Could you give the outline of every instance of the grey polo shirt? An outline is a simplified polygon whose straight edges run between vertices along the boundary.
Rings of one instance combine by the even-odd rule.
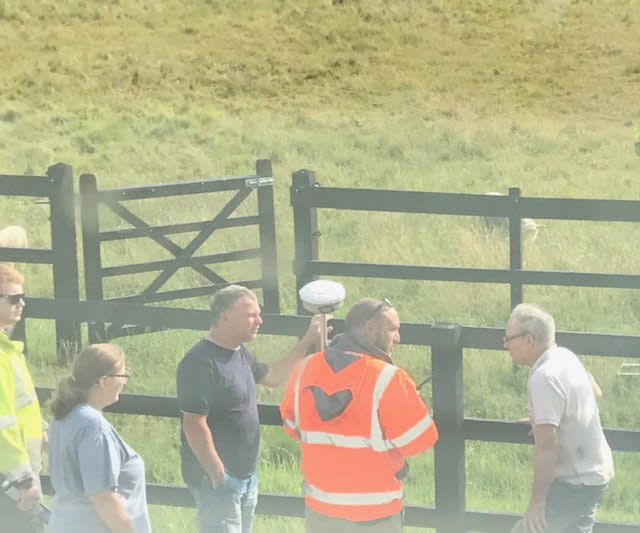
[[[577,485],[581,484],[594,486],[607,484],[614,475],[612,453],[602,429],[598,407],[592,388],[592,378],[575,354],[566,348],[554,346],[539,357],[530,370],[528,381],[528,393],[530,420],[533,425],[549,424],[558,427],[559,454],[555,475],[558,480]]]

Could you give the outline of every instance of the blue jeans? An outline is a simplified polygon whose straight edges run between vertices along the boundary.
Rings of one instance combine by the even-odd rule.
[[[550,533],[592,533],[598,505],[607,485],[594,486],[574,485],[555,480],[551,485],[547,496],[545,512],[547,525],[545,532]],[[510,531],[514,533],[525,531],[521,521]]]
[[[225,472],[220,485],[214,489],[208,476],[203,476],[199,486],[188,486],[196,502],[199,528],[200,533],[251,533],[253,520],[258,496],[258,480],[256,472],[245,479],[236,478]]]

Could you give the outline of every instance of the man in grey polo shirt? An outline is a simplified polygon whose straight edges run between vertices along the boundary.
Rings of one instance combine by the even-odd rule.
[[[515,362],[531,367],[527,384],[530,421],[533,431],[535,445],[534,478],[529,505],[522,519],[511,532],[542,533],[588,533],[592,531],[598,504],[607,485],[614,476],[612,454],[603,432],[596,400],[597,385],[574,353],[555,344],[555,326],[553,318],[540,307],[529,304],[520,304],[512,312],[505,331],[504,345]]]

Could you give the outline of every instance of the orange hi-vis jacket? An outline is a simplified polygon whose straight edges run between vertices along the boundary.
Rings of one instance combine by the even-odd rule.
[[[394,515],[402,510],[403,485],[399,478],[402,471],[406,472],[405,457],[414,455],[433,446],[438,438],[438,432],[427,407],[418,394],[414,382],[405,371],[390,363],[368,354],[346,351],[339,353],[331,346],[326,353],[320,352],[306,357],[293,369],[280,409],[286,431],[291,437],[300,441],[306,505],[319,513],[352,521],[367,521]],[[340,365],[335,364],[336,356],[344,359]],[[345,367],[344,357],[349,359]]]

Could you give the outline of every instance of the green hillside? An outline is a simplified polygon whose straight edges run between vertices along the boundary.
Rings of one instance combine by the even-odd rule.
[[[251,174],[257,157],[273,160],[283,313],[295,311],[292,216],[288,195],[292,171],[312,168],[323,185],[411,190],[484,193],[519,186],[525,196],[640,199],[640,158],[633,152],[640,122],[640,0],[271,0],[153,0],[0,0],[0,174],[40,174],[59,160],[73,165],[75,175],[93,173],[102,187]],[[321,257],[333,260],[502,268],[508,264],[508,245],[503,235],[485,232],[477,220],[463,217],[331,213],[321,214]],[[524,262],[531,269],[640,273],[640,229],[631,224],[544,221],[537,240],[525,241]],[[509,311],[508,288],[486,284],[422,283],[344,279],[349,299],[367,294],[390,297],[406,321],[456,320],[469,325],[503,326]],[[544,304],[555,316],[560,330],[636,333],[640,330],[640,306],[636,291],[536,287],[525,289],[525,298]],[[468,507],[513,512],[524,509],[530,481],[530,447],[471,443],[467,444]],[[468,350],[465,354],[465,415],[514,420],[526,410],[524,369],[514,370],[506,353]],[[176,332],[122,340],[134,375],[128,391],[173,394],[175,364],[198,333]],[[179,484],[176,422],[124,416],[114,418],[127,440],[144,453],[149,481]],[[605,391],[600,407],[606,427],[640,428],[637,383],[614,376],[621,361],[589,357],[584,360]],[[260,466],[262,491],[299,493],[298,450],[277,428],[265,428]],[[605,520],[639,520],[638,454],[615,454],[618,473],[598,515]],[[0,198],[1,223],[23,223],[34,246],[49,245],[46,207],[26,200]],[[55,365],[50,351],[53,327],[44,321],[29,321],[30,361],[40,385],[52,385],[66,370]],[[433,503],[433,464],[430,456],[414,460],[407,491],[411,504]],[[158,224],[183,221],[187,215],[206,217],[210,206],[181,202],[167,208],[147,208],[148,220]],[[193,512],[153,507],[154,532],[191,531]],[[115,247],[104,251],[110,264],[159,258],[152,249]],[[402,345],[396,360],[417,376],[428,370],[428,354]],[[33,296],[52,293],[47,269],[28,267],[27,289]],[[291,340],[264,336],[252,348],[269,360],[285,350]],[[256,531],[301,531],[301,521],[257,518]],[[261,401],[278,402],[281,392],[262,392]],[[122,280],[127,289],[145,280]]]
[[[283,179],[300,164],[327,171],[323,178],[334,183],[354,183],[353,171],[369,171],[360,179],[379,179],[380,173],[361,162],[376,145],[399,146],[393,153],[405,180],[420,187],[477,190],[518,182],[532,192],[638,197],[623,175],[638,168],[632,152],[633,124],[640,122],[638,99],[640,79],[640,4],[638,0],[456,1],[253,1],[221,2],[135,1],[3,0],[0,4],[0,49],[4,67],[0,73],[2,130],[0,157],[5,172],[40,172],[53,161],[62,160],[116,182],[125,170],[130,180],[136,172],[144,180],[226,174],[248,166],[256,154],[273,157]],[[448,183],[445,177],[478,152],[490,161],[474,181]],[[343,146],[338,158],[328,140],[338,130],[361,142]],[[520,151],[543,162],[533,169],[503,160]],[[556,157],[575,166],[556,177]],[[604,188],[604,177],[617,179]]]

